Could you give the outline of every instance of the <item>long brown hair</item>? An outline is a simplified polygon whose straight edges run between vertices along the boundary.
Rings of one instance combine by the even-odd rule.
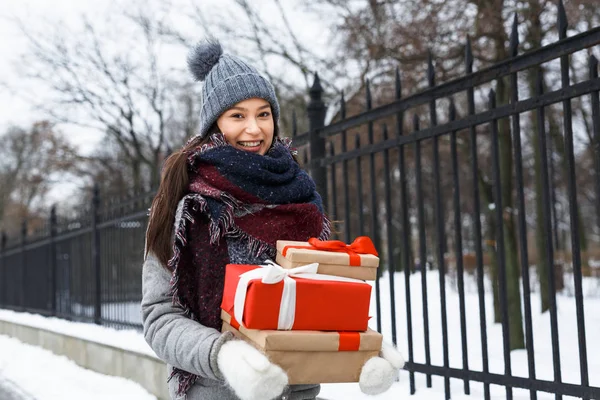
[[[187,159],[190,151],[197,147],[202,145],[210,140],[210,134],[190,140],[184,147],[168,156],[164,162],[162,169],[160,185],[151,205],[148,225],[146,233],[146,255],[151,251],[166,267],[172,251],[172,238],[176,209],[179,202],[187,193],[189,181],[187,166]]]
[[[151,205],[148,225],[146,233],[146,243],[145,256],[151,251],[158,259],[167,268],[168,261],[172,256],[172,238],[174,227],[176,210],[179,202],[188,192],[189,178],[187,166],[187,159],[190,151],[209,142],[212,134],[220,132],[215,123],[205,136],[193,139],[182,148],[168,156],[163,165],[160,185]],[[279,134],[279,128],[275,123],[274,132],[274,140]]]

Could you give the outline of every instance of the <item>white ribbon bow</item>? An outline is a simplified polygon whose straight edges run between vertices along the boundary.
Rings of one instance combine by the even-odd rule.
[[[277,330],[291,330],[295,321],[296,299],[296,281],[290,277],[296,276],[307,279],[360,283],[367,284],[363,281],[356,279],[321,274],[317,274],[319,263],[314,263],[294,268],[288,269],[283,268],[271,260],[267,260],[265,265],[259,265],[259,268],[241,274],[237,287],[234,300],[234,317],[241,324],[243,319],[247,290],[250,281],[254,279],[259,279],[266,284],[276,284],[283,281],[284,285],[280,306]]]

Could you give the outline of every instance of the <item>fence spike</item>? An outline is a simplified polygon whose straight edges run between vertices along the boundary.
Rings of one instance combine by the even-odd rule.
[[[312,98],[320,98],[320,94],[323,92],[323,88],[321,84],[319,76],[317,72],[315,72],[313,84],[309,91]]]
[[[465,58],[466,72],[467,74],[472,73],[473,67],[473,60],[472,47],[471,40],[469,35],[467,35],[467,38],[465,46]]]
[[[360,148],[360,135],[358,134],[356,134],[355,139],[355,147],[356,149]]]
[[[388,140],[388,133],[387,124],[383,123],[382,126],[383,140],[386,141]]]
[[[368,110],[372,109],[372,99],[370,85],[370,81],[368,78],[366,81],[366,105]]]
[[[540,95],[544,93],[544,86],[543,73],[541,67],[537,69],[536,85],[537,93],[538,94]]]
[[[341,95],[340,106],[340,110],[341,118],[343,121],[346,117],[346,105],[344,92],[342,89]]]
[[[396,100],[401,99],[402,95],[402,89],[400,72],[398,67],[397,66],[395,73],[395,88]]]
[[[589,58],[588,62],[589,68],[589,75],[590,79],[594,79],[598,77],[598,61],[596,57],[592,54]]]
[[[21,233],[22,239],[24,242],[27,235],[27,220],[25,216],[21,224]]]
[[[297,134],[297,118],[296,109],[294,108],[292,112],[292,137],[295,137]]]
[[[435,85],[435,74],[433,62],[433,58],[431,50],[429,50],[428,53],[428,69],[427,73],[428,77],[428,83],[430,87],[436,86]]]
[[[304,151],[303,154],[303,159],[302,157],[303,163],[304,168],[307,168],[308,162],[308,151]]]
[[[56,204],[53,204],[50,211],[50,223],[51,227],[50,228],[51,230],[56,228],[57,220],[57,213],[56,208],[57,210]]]
[[[98,183],[96,182],[93,187],[93,196],[92,200],[93,202],[96,206],[99,205],[100,197],[99,191],[100,191]]]
[[[495,89],[490,89],[488,97],[490,110],[496,108],[496,94],[494,90]]]
[[[414,131],[418,131],[420,130],[420,126],[419,128],[420,123],[419,116],[416,114],[414,114],[413,119],[413,127]]]
[[[456,110],[455,103],[453,98],[450,98],[449,111],[449,117],[450,121],[454,121],[456,118]]]
[[[559,0],[558,7],[558,27],[559,39],[564,39],[567,35],[568,21],[566,13],[563,2],[563,0]]]
[[[516,13],[514,15],[511,34],[510,37],[510,52],[512,57],[515,57],[518,53],[519,40],[518,27],[518,17]]]

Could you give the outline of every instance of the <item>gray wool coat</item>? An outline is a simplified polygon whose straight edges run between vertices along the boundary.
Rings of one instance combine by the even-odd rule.
[[[170,289],[170,273],[153,254],[149,253],[143,265],[143,296],[141,305],[143,317],[143,330],[145,339],[158,356],[169,365],[169,373],[173,366],[195,374],[200,377],[187,393],[186,400],[239,400],[224,380],[217,365],[217,355],[223,343],[233,339],[230,333],[223,334],[215,329],[204,326],[186,317],[182,309],[172,303],[172,298],[168,293]],[[320,385],[290,385],[279,399],[284,400],[315,400],[320,390]],[[236,240],[232,240],[228,243],[231,263],[241,263],[240,250],[245,245]],[[175,378],[169,382],[169,392],[172,399],[176,399],[177,382]]]

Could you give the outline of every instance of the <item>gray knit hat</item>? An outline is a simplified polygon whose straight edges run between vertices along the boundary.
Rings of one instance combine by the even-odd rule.
[[[239,58],[229,54],[224,54],[221,45],[216,41],[211,39],[200,43],[191,51],[188,57],[188,67],[196,79],[204,82],[202,94],[202,105],[200,116],[199,136],[203,137],[221,114],[240,101],[256,97],[264,99],[270,103],[275,124],[278,123],[280,110],[274,89],[270,82],[265,78],[253,67],[244,62]]]

